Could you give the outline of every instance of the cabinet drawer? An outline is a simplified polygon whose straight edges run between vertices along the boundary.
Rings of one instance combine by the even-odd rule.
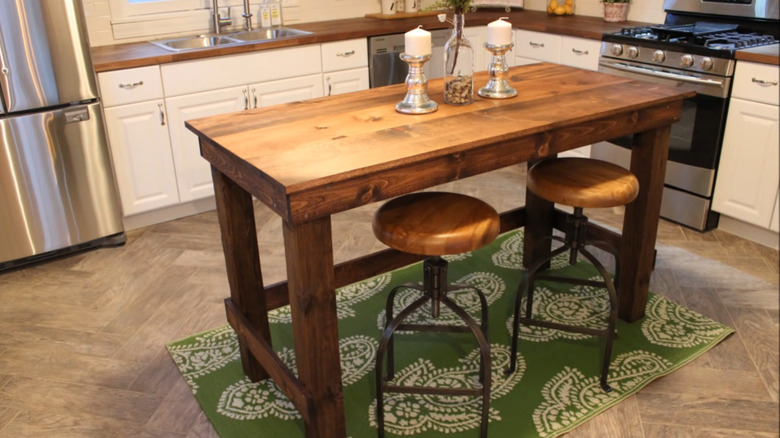
[[[523,58],[529,58],[549,62],[560,63],[561,43],[561,36],[551,34],[522,30],[518,30],[516,36],[515,49],[515,56]]]
[[[561,46],[561,61],[563,64],[589,70],[596,71],[598,68],[598,61],[601,45],[601,41],[580,38],[568,37],[562,37]]]
[[[738,61],[736,67],[732,92],[732,96],[735,97],[773,105],[778,105],[778,96],[780,93],[778,66],[754,63],[742,61]]]
[[[363,38],[357,39],[327,43],[323,43],[321,47],[322,57],[322,67],[324,72],[328,72],[368,66],[367,44],[367,40]]]
[[[163,93],[159,67],[157,66],[146,67],[99,73],[98,77],[103,103],[105,107],[138,102],[155,99],[159,99],[163,97]]]
[[[161,71],[166,97],[175,96],[249,84],[321,73],[321,57],[319,44],[308,45],[279,49],[264,50],[245,54],[221,56],[199,60],[172,63],[163,65]]]

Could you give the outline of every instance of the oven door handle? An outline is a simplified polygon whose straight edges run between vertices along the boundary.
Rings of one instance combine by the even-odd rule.
[[[600,65],[610,68],[644,75],[653,76],[701,85],[712,86],[722,88],[726,85],[723,81],[719,81],[707,79],[703,79],[690,76],[654,70],[642,67],[639,67],[621,63],[615,63],[607,61],[600,61]]]

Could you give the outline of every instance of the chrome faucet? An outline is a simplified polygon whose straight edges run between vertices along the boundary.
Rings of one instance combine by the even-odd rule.
[[[252,18],[253,14],[251,14],[251,10],[249,2],[249,0],[244,0],[243,4],[244,8],[244,12],[241,17],[244,17],[244,29],[247,30],[253,30],[252,23]]]
[[[230,17],[230,7],[228,7],[228,17],[220,17],[219,11],[218,0],[213,0],[213,14],[214,32],[219,34],[222,30],[222,27],[227,26],[232,24]]]

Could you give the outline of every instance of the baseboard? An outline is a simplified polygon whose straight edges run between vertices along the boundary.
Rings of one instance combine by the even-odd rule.
[[[718,225],[718,229],[771,248],[776,250],[780,248],[780,235],[776,232],[747,223],[721,214]]]
[[[124,218],[124,226],[127,231],[145,227],[164,222],[166,222],[184,217],[211,211],[216,209],[215,198],[211,196],[209,197],[186,203],[138,214]]]

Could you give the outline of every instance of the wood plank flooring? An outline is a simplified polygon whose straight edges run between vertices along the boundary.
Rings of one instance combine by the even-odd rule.
[[[0,437],[217,437],[216,433],[202,413],[164,348],[164,343],[225,324],[223,300],[228,294],[216,214],[212,212],[129,232],[126,246],[92,251],[0,275]],[[778,252],[720,231],[700,233],[663,221],[660,226],[657,266],[652,278],[651,289],[736,329],[737,333],[683,369],[653,383],[636,395],[569,434],[573,437],[678,437],[682,438],[741,437],[778,437]],[[523,204],[524,166],[517,166],[440,187],[481,197],[501,210]],[[370,218],[376,205],[333,217],[334,239],[337,262],[381,248],[371,233]],[[285,278],[280,221],[262,206],[258,206],[258,226],[264,274],[267,284]],[[622,217],[619,210],[585,211],[592,219],[619,229]]]

